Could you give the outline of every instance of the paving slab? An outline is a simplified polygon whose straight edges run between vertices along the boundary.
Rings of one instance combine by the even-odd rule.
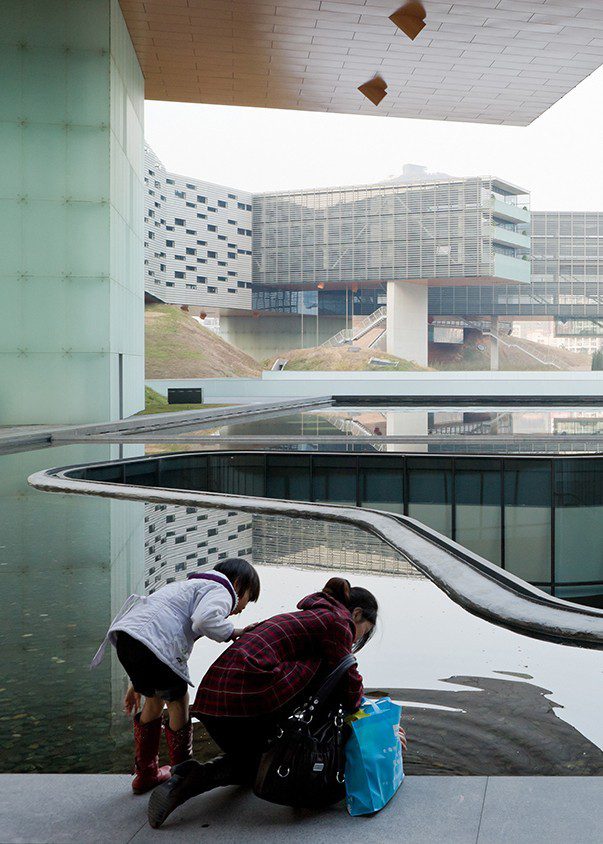
[[[583,844],[600,844],[603,840],[603,777],[492,777],[488,780],[478,840],[478,844],[567,844],[574,841]]]
[[[375,816],[367,818],[351,818],[342,804],[320,812],[297,810],[273,805],[255,798],[247,789],[226,788],[195,798],[175,812],[158,832],[145,825],[132,839],[132,844],[163,841],[170,844],[174,842],[206,841],[212,844],[231,844],[237,840],[248,844],[264,844],[268,841],[291,844],[333,844],[367,837],[380,843],[407,841],[416,844],[430,844],[445,841],[449,844],[476,844],[487,777],[407,777],[401,789],[386,808]]]
[[[146,822],[147,798],[133,796],[130,787],[131,779],[129,775],[8,774],[0,776],[0,844],[61,844],[65,842],[104,844],[126,844]]]

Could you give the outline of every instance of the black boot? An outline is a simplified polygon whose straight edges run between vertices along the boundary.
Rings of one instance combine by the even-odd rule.
[[[171,778],[153,791],[150,798],[148,808],[148,817],[151,828],[159,828],[174,810],[192,797],[221,786],[240,784],[246,780],[240,766],[231,756],[223,755],[204,763],[191,759],[183,762],[173,767]]]

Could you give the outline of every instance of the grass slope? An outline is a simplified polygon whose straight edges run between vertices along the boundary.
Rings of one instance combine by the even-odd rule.
[[[187,313],[176,306],[164,305],[148,305],[145,309],[145,378],[256,377],[260,376],[260,366],[253,358],[223,340],[215,334],[202,326]]]
[[[424,368],[413,362],[395,357],[384,352],[367,349],[359,349],[353,352],[348,344],[338,347],[318,347],[292,350],[277,357],[287,360],[286,371],[428,371]],[[372,358],[389,361],[389,366],[369,363]],[[276,358],[272,358],[265,362],[265,367],[270,369]]]
[[[561,349],[557,349],[511,336],[504,339],[522,348],[508,348],[501,343],[499,353],[499,370],[504,371],[559,371],[554,365],[540,363],[521,350],[523,349],[543,359],[552,360],[563,370],[590,370],[590,356]],[[478,331],[468,331],[465,345],[429,344],[429,364],[432,369],[443,371],[482,371],[490,369],[490,336],[483,337]],[[485,346],[484,350],[477,349],[478,345]]]
[[[224,405],[208,404],[168,404],[167,398],[154,390],[147,386],[145,389],[145,408],[136,415],[144,415],[177,411],[206,409],[214,407],[220,407]]]

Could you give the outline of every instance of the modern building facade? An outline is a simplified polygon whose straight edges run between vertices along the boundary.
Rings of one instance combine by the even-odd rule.
[[[148,300],[174,304],[195,306],[205,310],[224,309],[251,310],[251,240],[252,196],[247,192],[168,172],[148,145],[145,149],[145,293]]]
[[[425,365],[427,361],[428,287],[451,283],[465,285],[530,284],[529,192],[497,178],[416,178],[411,182],[392,180],[384,184],[255,195],[253,201],[253,252],[254,310],[272,316],[293,315],[299,318],[295,322],[289,320],[291,335],[288,348],[295,347],[302,315],[316,323],[316,332],[308,331],[309,346],[349,324],[354,315],[370,313],[388,302],[388,351]],[[268,335],[272,320],[264,320]]]
[[[66,0],[62,2],[15,2],[3,2],[0,50],[2,54],[0,220],[2,306],[0,310],[0,352],[3,372],[0,381],[0,424],[93,422],[130,415],[144,404],[143,167],[144,80],[118,0]]]

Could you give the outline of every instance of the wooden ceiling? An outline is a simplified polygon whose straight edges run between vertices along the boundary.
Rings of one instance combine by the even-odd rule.
[[[388,19],[402,5],[401,0],[165,0],[119,0],[144,74],[148,99],[490,123],[516,125],[529,124],[603,63],[603,0],[468,0],[460,3],[425,0],[426,25],[413,42]],[[376,107],[356,89],[378,73],[387,83],[387,95]]]

